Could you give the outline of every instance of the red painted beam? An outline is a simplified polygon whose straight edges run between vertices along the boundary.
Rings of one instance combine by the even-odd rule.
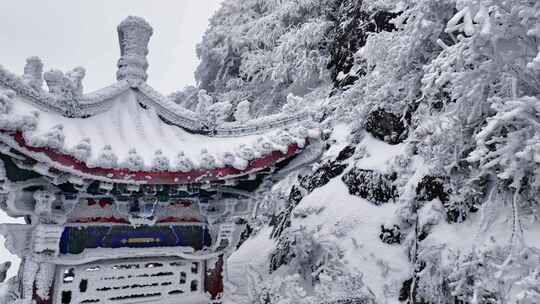
[[[250,161],[246,169],[241,170],[228,166],[206,170],[195,170],[188,172],[170,172],[132,171],[122,168],[111,168],[89,167],[86,163],[79,160],[70,155],[64,154],[56,150],[45,147],[33,147],[28,145],[21,131],[14,132],[0,131],[1,132],[13,138],[19,147],[15,149],[32,159],[31,153],[39,153],[47,157],[50,162],[51,167],[56,167],[62,171],[62,167],[70,169],[83,174],[88,178],[94,177],[98,180],[102,180],[106,178],[118,183],[126,183],[135,182],[149,184],[184,184],[205,182],[210,181],[223,180],[229,177],[233,178],[252,173],[271,167],[277,163],[293,156],[302,150],[297,144],[290,144],[286,154],[279,151],[273,151],[261,158]],[[56,164],[60,166],[53,166]]]

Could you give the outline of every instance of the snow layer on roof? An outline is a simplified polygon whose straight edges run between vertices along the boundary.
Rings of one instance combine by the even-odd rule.
[[[62,126],[64,152],[70,152],[85,139],[89,139],[91,144],[90,154],[86,162],[90,165],[99,166],[99,156],[107,146],[110,146],[112,153],[117,156],[119,163],[125,162],[133,148],[147,166],[153,163],[156,156],[156,151],[161,150],[163,155],[171,160],[176,159],[178,153],[182,152],[198,166],[203,149],[207,150],[210,155],[215,157],[218,165],[222,156],[225,152],[235,152],[243,144],[249,146],[254,145],[260,137],[255,135],[236,137],[211,137],[190,133],[176,126],[167,124],[161,120],[154,109],[150,107],[144,108],[138,104],[135,91],[129,90],[116,97],[109,111],[87,118],[68,118],[55,113],[40,112],[36,130],[24,132],[27,139],[38,138],[60,125]],[[37,109],[17,96],[14,103],[14,114],[29,115]]]

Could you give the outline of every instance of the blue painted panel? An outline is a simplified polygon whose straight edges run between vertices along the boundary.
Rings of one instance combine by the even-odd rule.
[[[61,237],[60,244],[60,252],[64,254],[79,254],[88,248],[134,248],[165,247],[188,246],[198,250],[211,245],[211,239],[207,226],[201,226],[174,225],[164,226],[144,226],[134,227],[127,225],[116,225],[114,226],[96,226],[74,227],[66,227]]]

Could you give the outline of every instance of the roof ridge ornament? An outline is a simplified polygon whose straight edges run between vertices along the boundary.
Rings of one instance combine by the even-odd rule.
[[[117,64],[118,68],[116,76],[118,81],[126,79],[130,84],[131,86],[136,87],[140,82],[144,82],[148,78],[146,71],[148,67],[148,62],[146,58],[148,51],[148,43],[154,31],[147,21],[140,17],[134,16],[129,16],[118,25],[118,32],[121,56]]]

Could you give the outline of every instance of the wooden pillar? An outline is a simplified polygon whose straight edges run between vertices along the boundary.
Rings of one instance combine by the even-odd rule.
[[[206,290],[211,296],[211,300],[215,303],[221,303],[224,287],[223,280],[224,258],[222,254],[218,258],[209,260],[207,262],[207,266],[205,280],[205,286]]]

